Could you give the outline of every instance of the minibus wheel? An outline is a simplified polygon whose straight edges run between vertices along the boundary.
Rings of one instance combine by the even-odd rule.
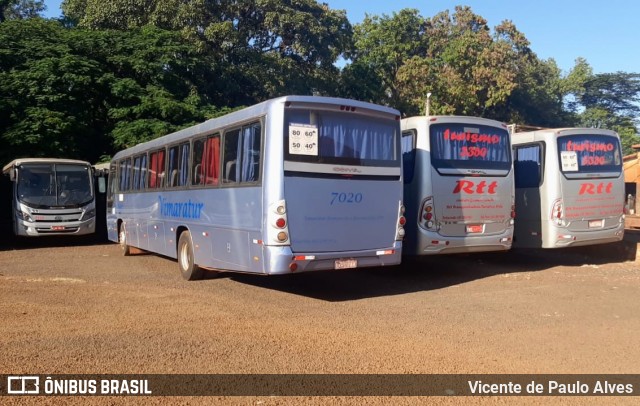
[[[195,264],[193,244],[191,236],[189,231],[183,231],[180,235],[178,242],[177,258],[180,270],[182,275],[185,280],[194,280],[201,279],[203,275],[203,271],[199,266]]]
[[[131,250],[129,245],[127,244],[126,237],[125,223],[123,221],[120,226],[119,233],[119,237],[118,241],[124,256],[128,256],[131,255]]]

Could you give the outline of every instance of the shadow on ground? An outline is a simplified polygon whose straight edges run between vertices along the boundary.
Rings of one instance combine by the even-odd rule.
[[[501,274],[541,271],[559,266],[603,265],[610,263],[623,263],[635,260],[638,246],[633,235],[621,242],[594,246],[570,248],[558,250],[532,250],[516,249],[506,252],[432,256],[418,260],[412,259],[404,260],[402,265],[392,267],[368,268],[344,271],[331,271],[263,277],[265,276],[226,273],[213,275],[208,278],[228,277],[238,282],[266,289],[271,289],[328,301],[347,301],[441,289]]]

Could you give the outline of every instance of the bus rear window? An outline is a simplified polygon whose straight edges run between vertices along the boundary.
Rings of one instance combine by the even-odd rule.
[[[486,169],[500,169],[509,170],[511,166],[510,139],[506,129],[483,125],[450,123],[432,124],[430,128],[430,138],[432,165],[437,168]]]
[[[622,163],[619,140],[615,137],[606,135],[592,134],[578,135],[562,136],[557,139],[560,168],[564,174],[577,173],[614,172],[620,172]]]
[[[393,119],[366,117],[350,113],[346,113],[297,109],[288,110],[285,118],[284,143],[285,160],[298,162],[379,167],[400,167],[399,138],[399,122]]]

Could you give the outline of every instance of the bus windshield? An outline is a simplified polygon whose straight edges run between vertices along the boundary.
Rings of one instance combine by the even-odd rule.
[[[557,140],[558,150],[558,156],[561,170],[565,175],[576,174],[611,172],[620,173],[622,163],[619,140],[615,137],[597,134],[585,134],[583,135],[572,135],[559,137]]]
[[[17,195],[20,201],[35,208],[64,207],[79,207],[92,201],[93,197],[90,175],[90,168],[86,166],[66,164],[26,164],[19,167],[17,190]]]
[[[399,122],[391,118],[363,117],[352,113],[302,109],[291,109],[286,112],[284,131],[284,156],[286,161],[311,164],[323,164],[344,165],[366,167],[393,167],[400,168],[399,139]]]
[[[430,129],[430,140],[432,165],[437,169],[468,169],[509,170],[511,166],[510,141],[508,131],[502,128],[483,125],[460,123],[444,123],[440,124],[431,124]]]

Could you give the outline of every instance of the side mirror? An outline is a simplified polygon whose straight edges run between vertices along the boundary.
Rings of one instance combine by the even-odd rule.
[[[99,193],[105,193],[106,191],[106,180],[104,176],[100,176],[98,179],[98,189]]]
[[[16,168],[11,168],[9,172],[9,177],[10,181],[14,182],[16,180],[16,176],[17,170]]]

